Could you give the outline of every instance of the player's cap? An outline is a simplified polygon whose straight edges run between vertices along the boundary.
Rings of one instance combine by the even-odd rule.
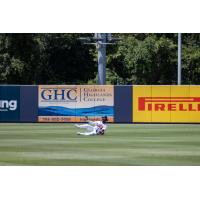
[[[104,121],[108,121],[108,120],[107,116],[103,116],[102,119]]]

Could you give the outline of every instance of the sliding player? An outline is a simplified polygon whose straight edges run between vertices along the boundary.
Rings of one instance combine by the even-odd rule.
[[[83,128],[87,130],[86,132],[77,132],[77,134],[82,135],[88,136],[91,135],[104,135],[105,133],[105,129],[106,131],[107,125],[105,123],[108,121],[107,116],[103,116],[105,117],[102,117],[102,121],[89,121],[87,116],[86,118],[87,122],[87,124],[80,125],[76,124],[75,126],[79,128]]]

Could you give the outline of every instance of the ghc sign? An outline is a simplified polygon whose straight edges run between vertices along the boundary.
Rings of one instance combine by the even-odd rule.
[[[46,89],[41,89],[41,97],[42,101],[52,101],[50,102],[57,101],[61,101],[76,102],[77,98],[77,88],[60,88],[62,89],[56,88],[46,88],[48,89],[44,88]]]
[[[200,97],[138,97],[138,111],[198,111],[196,112],[200,111]]]

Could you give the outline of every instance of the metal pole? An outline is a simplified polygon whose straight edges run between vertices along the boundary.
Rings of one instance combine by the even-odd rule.
[[[181,33],[178,33],[178,85],[181,85],[181,67],[182,69],[181,62],[181,55],[182,57],[181,53],[182,54],[181,50],[182,42],[181,35],[182,37]]]
[[[104,33],[98,33],[96,34],[98,38],[99,39],[101,40],[97,42],[98,56],[98,84],[103,85],[107,84],[106,83],[106,34]]]

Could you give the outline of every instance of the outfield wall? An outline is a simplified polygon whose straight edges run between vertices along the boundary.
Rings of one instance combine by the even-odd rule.
[[[45,85],[33,86],[1,85],[0,88],[0,121],[3,122],[84,122],[87,115],[92,120],[98,120],[104,115],[108,116],[110,122],[125,123],[200,123],[200,86],[153,86],[149,85],[121,86],[117,86],[107,85],[103,86],[97,85]]]

